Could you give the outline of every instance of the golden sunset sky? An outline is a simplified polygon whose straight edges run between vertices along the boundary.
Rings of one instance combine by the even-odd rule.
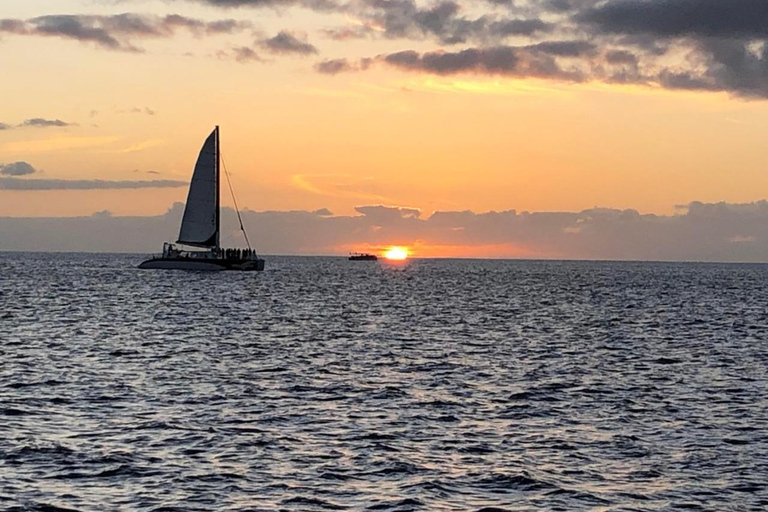
[[[75,216],[108,210],[115,215],[159,215],[186,197],[186,186],[156,187],[149,183],[114,189],[110,182],[188,181],[200,146],[214,125],[221,125],[222,152],[241,206],[255,211],[328,209],[336,215],[350,215],[361,205],[405,206],[423,211],[577,211],[593,207],[632,208],[644,213],[670,214],[692,201],[742,203],[766,198],[768,187],[765,152],[768,143],[768,23],[768,6],[763,0],[548,1],[274,0],[103,0],[29,0],[0,3],[0,129],[0,217]],[[27,190],[33,180],[49,180],[42,190]]]

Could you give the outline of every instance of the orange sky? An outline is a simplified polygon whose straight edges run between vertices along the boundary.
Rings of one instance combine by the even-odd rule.
[[[724,85],[719,92],[667,88],[657,83],[618,85],[596,75],[579,80],[477,71],[434,73],[385,65],[381,56],[404,50],[454,52],[483,45],[470,37],[464,43],[451,44],[425,29],[396,37],[375,26],[362,40],[330,40],[327,30],[360,27],[361,12],[317,12],[299,7],[220,9],[200,1],[153,2],[128,1],[113,5],[71,0],[0,4],[0,18],[18,20],[26,29],[0,34],[3,106],[0,122],[10,128],[0,131],[0,164],[26,161],[38,172],[18,179],[92,180],[189,180],[198,148],[215,123],[221,126],[223,154],[232,176],[240,205],[255,210],[313,210],[326,207],[336,214],[352,214],[356,205],[380,204],[414,207],[427,213],[437,210],[577,211],[597,206],[623,208],[667,214],[692,200],[742,202],[764,199],[768,185],[764,154],[768,129],[768,104]],[[185,187],[108,190],[0,191],[0,216],[72,216],[108,210],[117,215],[156,215],[187,196]],[[142,51],[121,51],[75,35],[43,36],[36,32],[36,17],[58,14],[111,16],[122,12],[152,17],[174,14],[206,22],[230,18],[250,27],[228,33],[194,35],[181,28],[161,37],[124,36],[113,27],[97,27]],[[575,37],[562,19],[543,11],[538,17],[556,27],[555,32],[494,42],[517,46]],[[381,59],[365,71],[329,75],[318,73],[314,66],[326,59],[343,58],[352,63],[367,57]],[[284,30],[315,48],[314,52],[270,51],[264,42]],[[532,15],[473,4],[451,16],[475,19],[482,15],[518,19]],[[262,61],[237,62],[232,52],[243,45],[252,48]],[[18,126],[33,118],[64,121],[69,126]],[[590,70],[606,51],[601,46],[590,55]],[[670,50],[665,57],[679,68],[686,62]],[[674,39],[668,45],[688,48],[691,42]],[[587,64],[556,61],[564,69]],[[427,10],[436,3],[417,2],[412,5]]]

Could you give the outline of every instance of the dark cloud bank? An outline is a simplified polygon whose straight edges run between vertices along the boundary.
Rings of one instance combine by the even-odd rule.
[[[371,2],[351,2],[352,9],[368,23],[361,28],[328,30],[329,37],[343,40],[356,37],[422,40],[433,40],[441,45],[432,51],[419,52],[406,48],[402,51],[374,56],[358,61],[341,55],[328,57],[315,65],[316,72],[331,74],[369,69],[371,62],[414,72],[448,75],[459,73],[547,79],[572,82],[593,81],[622,84],[635,84],[673,89],[725,92],[744,98],[768,98],[768,3],[764,0],[596,0],[531,2],[486,1],[487,12],[478,14],[478,2],[442,0],[425,6],[409,0],[378,0]]]
[[[577,259],[768,262],[768,201],[745,204],[718,204],[691,203],[677,216],[642,215],[633,210],[595,209],[578,212],[518,213],[514,211],[479,213],[468,211],[437,212],[423,219],[417,210],[378,206],[360,207],[356,216],[332,216],[327,210],[278,212],[243,212],[243,220],[258,249],[264,254],[334,254],[346,247],[374,247],[394,243],[432,246],[471,246],[488,248],[494,254],[513,254],[520,257],[559,259]],[[153,252],[177,234],[183,206],[177,204],[165,214],[152,217],[115,217],[106,212],[78,218],[0,218],[0,251],[68,251]],[[224,210],[224,243],[234,243],[238,236],[234,211]]]
[[[140,52],[142,40],[171,37],[181,30],[200,36],[231,34],[253,30],[258,9],[276,9],[283,13],[294,6],[322,13],[344,14],[358,23],[334,26],[330,18],[322,36],[354,46],[357,39],[402,41],[403,47],[398,51],[356,59],[344,54],[324,55],[313,67],[318,72],[331,75],[368,70],[372,65],[391,66],[405,71],[447,75],[460,73],[546,79],[570,82],[596,81],[620,84],[635,84],[672,89],[725,92],[741,98],[768,98],[768,0],[555,0],[533,1],[491,0],[439,0],[419,2],[412,0],[177,0],[167,5],[181,5],[186,1],[215,7],[244,19],[226,18],[210,21],[173,14],[158,16],[127,13],[112,15],[53,14],[27,19],[0,19],[0,35],[55,37],[83,42],[107,50]],[[320,48],[290,31],[291,17],[285,15],[285,28],[274,37],[256,40],[252,46],[234,46],[218,55],[242,62],[265,62],[259,51],[281,56],[306,56],[322,54]],[[431,50],[414,50],[413,43],[434,45]],[[0,123],[0,131],[9,127]]]

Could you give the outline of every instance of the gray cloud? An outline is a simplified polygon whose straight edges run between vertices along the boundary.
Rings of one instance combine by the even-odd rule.
[[[261,42],[261,46],[273,53],[278,54],[287,54],[307,55],[319,53],[317,48],[306,41],[287,31],[280,31],[277,35]]]
[[[28,191],[31,190],[86,190],[111,189],[167,188],[184,187],[188,186],[188,182],[171,180],[124,181],[96,180],[74,180],[52,179],[23,179],[6,177],[8,178],[0,178],[0,190]]]
[[[232,49],[235,60],[241,63],[254,62],[263,62],[263,59],[252,48],[245,46],[240,46]]]
[[[614,0],[585,11],[579,15],[578,20],[593,24],[603,31],[622,34],[640,33],[668,37],[698,36],[736,38],[768,38],[768,6],[764,0],[656,0],[652,1],[640,0]]]
[[[142,50],[133,44],[133,39],[162,38],[172,37],[178,29],[186,29],[196,35],[234,33],[251,27],[251,23],[234,20],[203,21],[174,14],[165,16],[154,16],[126,13],[115,15],[47,15],[25,20],[8,19],[0,21],[0,33],[21,35],[51,36],[94,44],[104,49],[135,52]]]
[[[468,3],[449,0],[438,1],[427,7],[422,7],[412,0],[376,0],[369,2],[352,3],[352,9],[372,25],[383,28],[384,37],[416,39],[427,37],[434,38],[444,44],[457,44],[469,41],[498,41],[513,36],[532,36],[550,31],[553,27],[549,24],[537,18],[508,18],[489,13],[474,17],[463,16],[463,6]]]
[[[418,71],[446,75],[470,72],[474,73],[520,77],[531,77],[578,81],[584,78],[578,71],[562,69],[554,57],[534,48],[499,46],[487,48],[472,48],[454,52],[445,51],[420,53],[413,51],[406,51],[380,56],[378,60],[391,66],[407,70]]]
[[[626,64],[636,66],[638,62],[638,57],[634,54],[628,51],[622,50],[612,50],[607,52],[606,51],[605,59],[608,64]]]
[[[72,126],[75,124],[62,121],[63,120],[55,119],[33,118],[24,121],[18,126],[23,127],[63,127]]]
[[[38,171],[30,164],[26,162],[22,161],[6,164],[0,164],[0,175],[11,176],[20,176],[33,174]]]
[[[203,4],[215,7],[230,8],[272,8],[274,9],[298,6],[318,11],[330,11],[339,10],[342,6],[331,0],[189,0],[201,4]]]
[[[553,25],[546,23],[539,19],[507,19],[509,20],[497,21],[489,24],[488,27],[490,34],[503,37],[514,36],[531,36],[542,33],[550,32],[554,29]]]
[[[530,51],[534,51],[556,56],[561,57],[579,57],[594,54],[597,48],[592,42],[576,40],[578,41],[547,41],[527,46],[526,49]]]
[[[17,125],[11,125],[4,123],[0,123],[0,131],[5,130],[10,130],[16,128],[23,128],[28,127],[35,128],[62,127],[77,126],[77,124],[63,121],[59,119],[30,118]]]
[[[129,113],[141,114],[145,114],[151,116],[155,116],[156,112],[148,107],[134,107],[127,111]],[[118,111],[121,112],[123,111]]]
[[[341,59],[334,59],[321,61],[315,65],[315,70],[320,73],[324,74],[335,75],[339,73],[359,70],[359,66],[343,58]]]

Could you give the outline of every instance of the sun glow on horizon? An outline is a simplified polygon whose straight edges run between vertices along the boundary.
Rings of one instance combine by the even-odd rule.
[[[394,260],[401,261],[407,259],[409,253],[407,249],[399,246],[395,246],[390,248],[384,253],[384,257],[389,260]]]

